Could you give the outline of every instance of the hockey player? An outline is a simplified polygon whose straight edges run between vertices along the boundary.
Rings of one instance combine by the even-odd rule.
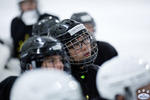
[[[22,45],[24,41],[28,39],[32,34],[31,35],[32,31],[32,28],[33,24],[37,23],[40,20],[48,16],[52,16],[58,18],[58,17],[53,15],[47,14],[42,14],[40,13],[37,5],[38,1],[36,0],[19,0],[17,1],[19,6],[20,11],[20,15],[14,18],[11,23],[11,36],[13,40],[14,51],[13,56],[18,58],[19,57],[19,53]]]
[[[27,70],[31,68],[32,69],[42,67],[42,66],[48,68],[54,67],[58,69],[65,70],[69,70],[69,67],[71,67],[67,64],[69,63],[68,59],[68,56],[67,56],[65,51],[61,43],[57,40],[51,37],[41,36],[43,37],[37,36],[33,36],[35,37],[32,37],[25,42],[21,50],[21,54],[20,56],[22,71],[23,71]]]
[[[10,100],[84,100],[82,94],[81,89],[79,84],[74,78],[62,71],[54,70],[45,70],[39,69],[41,70],[35,70],[25,73],[19,78],[18,79],[15,83],[13,87],[11,92],[11,96]]]
[[[55,39],[50,37],[42,37],[36,36],[28,39],[24,44],[21,50],[21,57],[20,55],[21,66],[22,72],[24,72],[28,70],[40,68],[46,68],[50,69],[53,68],[61,70],[65,70],[66,72],[70,73],[70,68],[68,58],[64,49],[61,43]],[[0,83],[0,100],[9,100],[9,96],[11,88],[13,84],[17,77],[18,76],[11,76],[13,77],[9,77]]]
[[[98,97],[98,93],[96,87],[96,77],[97,71],[99,67],[98,66],[93,64],[94,61],[97,55],[97,46],[94,38],[87,30],[84,25],[76,21],[70,19],[66,19],[51,27],[50,31],[50,35],[56,38],[62,42],[65,46],[67,52],[69,56],[70,62],[71,63],[72,75],[78,80],[81,85],[84,95],[85,96],[87,100],[94,100],[94,98]]]
[[[106,61],[118,55],[118,54],[116,50],[113,46],[106,42],[102,41],[95,41],[97,42],[98,50],[98,54],[96,59],[94,63],[95,64],[100,66],[101,65]],[[84,24],[84,25],[88,30],[90,33],[95,35],[96,31],[96,24],[94,20],[91,16],[91,15],[86,12],[81,12],[77,13],[74,13],[71,17],[71,19],[75,20]]]
[[[71,67],[67,64],[69,64],[68,57],[66,54],[65,50],[62,44],[57,40],[51,37],[41,36],[43,37],[38,36],[34,36],[34,37],[29,38],[24,44],[21,50],[20,61],[21,59],[21,65],[22,71],[28,70],[31,69],[43,67],[50,68],[55,67],[56,69],[65,70],[69,71],[69,67]]]
[[[121,56],[123,57],[118,57],[111,60],[113,61],[110,61],[104,64],[98,72],[97,79],[97,87],[101,96],[109,100],[150,100],[150,76],[150,68],[149,64],[145,62],[141,59],[137,60],[139,59],[132,57]]]

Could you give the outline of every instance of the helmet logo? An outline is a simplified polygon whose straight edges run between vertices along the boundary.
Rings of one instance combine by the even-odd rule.
[[[71,36],[84,29],[85,29],[85,26],[82,24],[80,24],[76,26],[69,30],[67,31],[69,32]]]

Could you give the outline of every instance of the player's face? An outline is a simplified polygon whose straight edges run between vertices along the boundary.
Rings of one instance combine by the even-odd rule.
[[[63,58],[62,57],[58,55],[53,55],[55,56],[50,56],[45,58],[42,64],[42,68],[53,68],[57,69],[62,70],[64,69],[64,65],[62,60]]]
[[[23,12],[36,9],[37,5],[35,1],[36,0],[27,0],[25,1],[20,4],[21,8],[21,9]]]
[[[71,60],[75,61],[79,61],[89,58],[91,55],[91,46],[90,42],[91,44],[90,40],[91,42],[89,35],[88,35],[84,33],[81,35],[81,36],[68,43],[67,46],[69,51],[70,57],[71,55]]]

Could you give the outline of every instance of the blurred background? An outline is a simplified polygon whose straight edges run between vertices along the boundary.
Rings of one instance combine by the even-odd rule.
[[[43,13],[48,13],[53,14],[59,16],[61,20],[63,19],[70,18],[73,13],[78,12],[86,11],[87,12],[95,19],[97,26],[97,28],[96,39],[108,42],[114,46],[120,54],[132,55],[143,58],[150,61],[150,52],[149,54],[150,48],[150,0],[38,0],[39,2],[39,8],[42,14]],[[19,14],[18,6],[16,2],[16,0],[1,0],[0,7],[1,16],[0,17],[0,38],[4,38],[5,40],[9,42],[11,41],[10,36],[10,25],[11,21],[15,16]]]

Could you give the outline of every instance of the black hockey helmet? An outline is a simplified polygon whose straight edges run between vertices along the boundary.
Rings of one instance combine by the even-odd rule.
[[[70,62],[71,64],[76,65],[91,64],[95,59],[97,55],[98,50],[97,45],[95,39],[87,30],[84,25],[74,20],[68,19],[66,19],[64,20],[59,23],[55,25],[50,28],[50,32],[49,32],[51,36],[56,38],[62,42],[65,46],[67,52],[69,56]],[[90,40],[91,51],[89,52],[91,52],[91,56],[85,59],[78,61],[76,61],[70,56],[69,51],[70,46],[68,46],[68,44],[72,44],[71,48],[72,47],[75,49],[77,48],[74,48],[76,44],[77,45],[80,44],[81,41],[78,41],[79,36],[80,37],[82,37],[82,41],[86,40],[86,39]],[[76,43],[73,42],[76,41]]]
[[[68,57],[62,44],[57,40],[51,37],[41,36],[36,36],[29,38],[23,45],[23,47],[22,47],[20,56],[21,66],[22,71],[28,70],[29,69],[29,65],[31,64],[33,68],[37,68],[41,67],[41,65],[45,57],[49,56],[58,55],[62,56],[63,59],[62,59],[64,66],[64,70],[69,71],[70,69]]]
[[[51,27],[59,22],[59,18],[55,16],[50,16],[46,17],[38,22],[39,23],[34,24],[32,30],[32,35],[35,36],[35,35],[42,36],[47,36],[48,35],[48,31],[50,27]]]

